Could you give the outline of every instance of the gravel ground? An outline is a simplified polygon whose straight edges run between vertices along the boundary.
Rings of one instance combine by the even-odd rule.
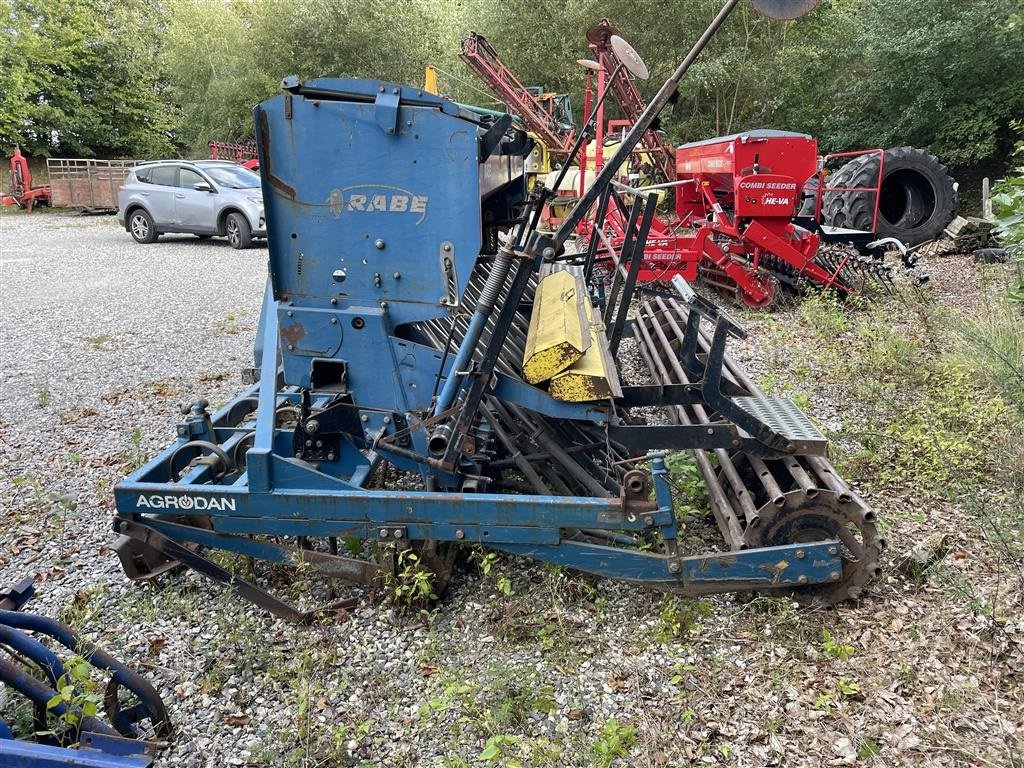
[[[192,574],[177,574],[148,587],[127,583],[110,548],[111,486],[170,440],[178,403],[203,395],[216,405],[238,392],[250,356],[265,275],[266,249],[233,252],[225,243],[181,237],[139,247],[109,218],[0,215],[0,499],[0,586],[34,574],[39,581],[34,611],[63,617],[152,679],[168,705],[178,735],[158,761],[163,766],[540,766],[833,765],[1024,766],[1023,619],[996,622],[940,580],[911,583],[890,567],[861,602],[830,611],[804,612],[782,598],[675,600],[616,583],[588,584],[514,558],[502,558],[490,576],[471,568],[458,569],[447,597],[431,615],[399,615],[369,592],[347,589],[359,606],[313,627],[279,622]],[[894,524],[888,534],[896,551],[930,529],[949,531],[956,539],[948,567],[990,600],[1013,584],[992,564],[964,512],[946,504],[920,510],[911,490],[871,500]],[[966,259],[938,263],[937,292],[957,306],[977,279]],[[301,575],[262,572],[293,599],[316,600],[324,589]],[[739,353],[755,372],[768,373],[770,358],[754,337]],[[841,408],[813,397],[829,418]],[[509,579],[511,595],[500,592],[498,574]]]

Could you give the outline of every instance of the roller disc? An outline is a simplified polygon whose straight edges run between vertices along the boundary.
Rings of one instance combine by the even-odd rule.
[[[831,491],[819,490],[812,498],[800,491],[788,492],[784,506],[765,505],[760,511],[760,523],[756,526],[747,528],[744,538],[749,547],[763,547],[837,539],[841,542],[839,553],[843,562],[841,577],[834,582],[798,588],[793,593],[794,598],[803,604],[825,606],[860,597],[864,588],[880,572],[879,561],[886,544],[877,531],[872,510],[853,501],[842,501]]]
[[[752,280],[766,295],[762,298],[756,298],[744,291],[740,287],[740,297],[745,305],[753,309],[758,309],[765,308],[773,304],[779,291],[780,285],[778,279],[773,276],[765,277],[753,277]]]

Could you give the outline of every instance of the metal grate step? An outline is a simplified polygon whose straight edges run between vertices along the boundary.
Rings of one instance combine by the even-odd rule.
[[[736,397],[732,400],[745,411],[753,416],[777,433],[796,445],[796,454],[826,456],[828,440],[798,407],[787,397]]]

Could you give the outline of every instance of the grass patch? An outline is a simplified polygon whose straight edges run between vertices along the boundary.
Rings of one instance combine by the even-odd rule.
[[[105,334],[98,335],[84,337],[84,340],[88,346],[95,350],[106,350],[110,348],[109,344],[113,341],[113,337]]]
[[[894,408],[895,403],[877,402],[875,417],[865,430],[850,431],[862,448],[844,462],[856,475],[871,478],[875,485],[891,487],[915,487],[935,497],[948,497],[953,488],[973,489],[978,487],[991,470],[992,458],[984,449],[985,445],[1005,433],[1008,410],[1005,402],[982,384],[974,365],[966,359],[948,356],[930,365],[924,365],[916,375],[916,396]]]
[[[939,311],[924,296],[897,307],[854,301],[841,302],[827,294],[807,298],[798,309],[797,329],[776,326],[769,337],[774,348],[773,361],[787,379],[806,382],[815,371],[847,406],[848,419],[836,434],[836,461],[842,472],[874,488],[912,488],[914,492],[934,499],[957,499],[986,485],[997,461],[988,447],[998,443],[1024,423],[1024,333],[1013,309],[1000,306],[967,321]],[[904,327],[894,327],[894,310],[914,318],[914,324]],[[780,354],[792,350],[797,333],[806,341],[794,354]],[[773,381],[776,388],[792,386]]]

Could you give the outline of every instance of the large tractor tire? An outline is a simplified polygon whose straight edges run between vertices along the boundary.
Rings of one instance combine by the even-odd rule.
[[[878,211],[877,237],[896,237],[907,246],[914,246],[937,238],[957,213],[957,196],[953,180],[939,160],[924,150],[911,147],[899,147],[885,151],[884,167]],[[874,193],[870,191],[825,192],[823,197],[822,222],[832,226],[871,232],[874,216]],[[826,178],[826,187],[874,188],[878,178],[879,154],[867,154],[854,159]]]

